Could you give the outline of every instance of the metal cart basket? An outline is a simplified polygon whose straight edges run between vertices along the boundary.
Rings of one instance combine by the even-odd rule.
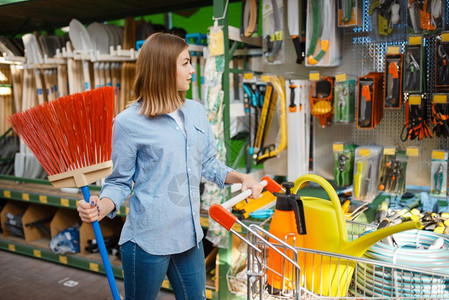
[[[248,239],[243,240],[249,244],[247,260],[247,299],[312,299],[316,298],[329,299],[449,299],[449,273],[435,272],[396,264],[386,263],[376,260],[343,255],[310,249],[293,247],[269,233],[268,231],[256,225],[249,225],[248,230]],[[274,251],[278,255],[270,257],[281,261],[283,267],[281,273],[271,267],[268,258],[270,251]],[[351,222],[351,228],[357,228],[359,232],[353,232],[355,237],[362,232],[365,225]],[[272,288],[276,281],[281,283],[281,289]]]
[[[213,205],[209,211],[210,216],[221,225],[248,244],[247,265],[247,299],[407,299],[449,299],[449,260],[436,270],[430,270],[404,265],[310,249],[290,246],[295,244],[295,236],[286,236],[283,241],[263,228],[254,224],[247,226],[227,210],[236,203],[249,196],[247,192],[220,205]],[[371,226],[352,222],[348,222],[347,232],[353,239],[357,238]],[[248,233],[246,238],[231,228],[236,222]]]

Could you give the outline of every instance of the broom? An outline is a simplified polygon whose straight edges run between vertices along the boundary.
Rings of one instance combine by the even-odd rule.
[[[87,185],[110,174],[112,170],[111,152],[112,124],[114,108],[114,87],[103,87],[97,89],[62,97],[51,102],[47,102],[11,116],[9,121],[13,129],[24,141],[34,154],[48,174],[48,179],[55,188],[66,187],[76,187],[81,188],[85,201],[89,203],[90,193]],[[98,221],[92,222],[92,224],[109,284],[114,300],[120,299],[111,266]]]

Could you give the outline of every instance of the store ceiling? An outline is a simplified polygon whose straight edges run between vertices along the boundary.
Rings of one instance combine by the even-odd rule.
[[[204,6],[209,6],[213,4],[213,0],[33,0],[29,1],[0,5],[0,35],[12,37],[18,34],[31,32],[35,30],[43,30],[52,31],[57,28],[68,26],[70,20],[74,18],[85,24],[95,21],[101,22],[102,21],[120,19],[129,16],[141,16],[166,12],[172,12]]]

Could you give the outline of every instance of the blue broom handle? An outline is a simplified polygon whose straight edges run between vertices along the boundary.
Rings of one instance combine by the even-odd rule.
[[[120,300],[120,297],[116,283],[113,273],[106,247],[104,241],[101,231],[100,226],[98,221],[93,221],[92,225],[97,243],[106,274],[109,284],[112,295],[114,300]],[[88,204],[90,200],[90,192],[87,186],[80,187],[81,189],[85,200]]]

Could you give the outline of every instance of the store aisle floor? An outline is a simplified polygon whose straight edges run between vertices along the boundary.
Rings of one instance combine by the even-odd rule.
[[[64,299],[69,300],[73,299],[82,300],[107,300],[112,298],[106,276],[34,258],[1,250],[0,251],[0,299],[5,300],[59,300]],[[175,298],[172,292],[161,291],[158,296],[157,300],[174,300]],[[116,280],[120,294],[124,295],[123,279]]]

